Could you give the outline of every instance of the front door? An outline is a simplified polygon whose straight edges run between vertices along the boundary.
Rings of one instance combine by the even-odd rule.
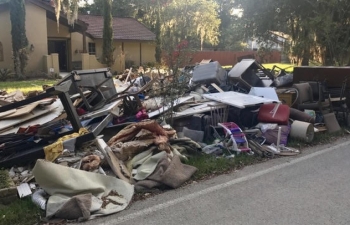
[[[57,53],[59,58],[59,67],[60,71],[68,71],[68,66],[67,47],[67,41],[65,40],[48,40],[48,54]]]

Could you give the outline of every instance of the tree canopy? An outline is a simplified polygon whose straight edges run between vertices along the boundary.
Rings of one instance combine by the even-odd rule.
[[[183,40],[187,40],[192,48],[199,50],[206,48],[233,50],[238,50],[244,47],[240,44],[249,38],[256,39],[263,43],[274,42],[279,42],[279,33],[286,39],[282,43],[286,52],[295,63],[306,65],[310,62],[326,65],[341,65],[350,64],[350,1],[344,0],[112,0],[112,15],[122,17],[134,17],[150,28],[157,36],[157,59],[159,59],[159,49],[179,43]],[[58,13],[61,8],[74,21],[78,0],[54,0]],[[103,0],[94,0],[93,4],[88,4],[79,10],[93,14],[102,14]],[[243,14],[237,15],[232,12],[236,9],[240,9]]]
[[[258,38],[261,40],[266,40],[271,39],[271,31],[277,31],[282,32],[290,37],[287,49],[289,54],[297,62],[306,65],[311,61],[325,65],[343,65],[349,63],[350,38],[349,40],[350,18],[350,1],[342,0],[236,0],[235,5],[243,10],[243,15],[242,20],[245,27],[245,35]]]
[[[219,43],[219,32],[220,20],[218,12],[219,7],[216,1],[212,0],[129,0],[112,0],[112,15],[120,17],[132,17],[137,19],[156,33],[158,39],[162,42],[162,38],[166,34],[170,34],[174,36],[173,40],[178,43],[185,39],[191,40],[192,47],[202,49],[204,45],[214,46]],[[81,9],[82,12],[100,15],[101,13],[101,7],[103,0],[95,0],[93,4],[87,5]]]

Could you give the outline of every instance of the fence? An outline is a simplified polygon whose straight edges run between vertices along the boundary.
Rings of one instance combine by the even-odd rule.
[[[230,65],[235,65],[235,64],[243,59],[255,59],[261,63],[280,63],[281,61],[281,53],[278,51],[274,51],[262,58],[258,55],[257,51],[243,51],[239,52],[227,51],[201,51],[193,54],[191,63],[196,63],[200,62],[204,59],[211,59],[215,61],[218,61],[221,65],[225,66]]]

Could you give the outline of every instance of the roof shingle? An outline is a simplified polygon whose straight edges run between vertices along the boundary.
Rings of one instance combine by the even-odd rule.
[[[113,17],[113,39],[118,40],[132,40],[153,41],[156,39],[156,35],[152,32],[146,27],[135,19],[133,18],[125,18]],[[85,15],[79,15],[78,19],[88,24],[87,33],[89,34],[94,38],[98,39],[103,37],[103,16]]]

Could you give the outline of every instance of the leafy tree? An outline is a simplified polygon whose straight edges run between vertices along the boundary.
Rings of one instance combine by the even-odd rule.
[[[244,27],[242,22],[238,15],[234,13],[234,0],[216,0],[218,7],[219,16],[221,23],[219,28],[220,36],[218,37],[219,41],[217,48],[227,50],[243,50],[246,46],[243,44],[244,40]]]
[[[206,43],[213,45],[218,43],[219,30],[220,20],[217,12],[218,6],[216,2],[212,0],[189,0],[185,1],[181,0],[182,1],[173,1],[167,5],[164,9],[163,18],[163,35],[166,31],[170,31],[170,35],[174,36],[177,43],[185,39],[189,41],[193,47],[201,49],[203,48],[203,44]]]
[[[137,9],[135,4],[136,0],[112,0],[112,16],[123,17],[135,17],[137,12]],[[81,13],[87,14],[88,10],[91,15],[102,15],[103,13],[103,8],[104,0],[94,0],[94,2],[90,4],[89,4],[87,0],[85,0],[85,5],[79,9]]]
[[[10,14],[11,26],[12,44],[13,54],[14,66],[14,70],[18,78],[22,78],[24,76],[28,58],[27,52],[28,40],[26,36],[25,19],[26,13],[24,0],[10,0]]]
[[[114,59],[113,55],[114,51],[113,40],[112,16],[112,0],[104,0],[104,12],[103,16],[104,20],[103,33],[103,40],[102,59],[102,63],[108,64],[106,65],[109,66],[109,67],[114,64]]]
[[[342,0],[310,0],[306,1],[302,0],[236,0],[237,6],[243,9],[243,15],[242,20],[246,26],[245,35],[252,37],[253,36],[263,40],[271,39],[271,31],[280,31],[290,36],[290,39],[287,48],[291,56],[298,63],[307,66],[310,60],[326,65],[343,65],[348,61],[349,49],[350,45],[349,40],[350,2]]]

